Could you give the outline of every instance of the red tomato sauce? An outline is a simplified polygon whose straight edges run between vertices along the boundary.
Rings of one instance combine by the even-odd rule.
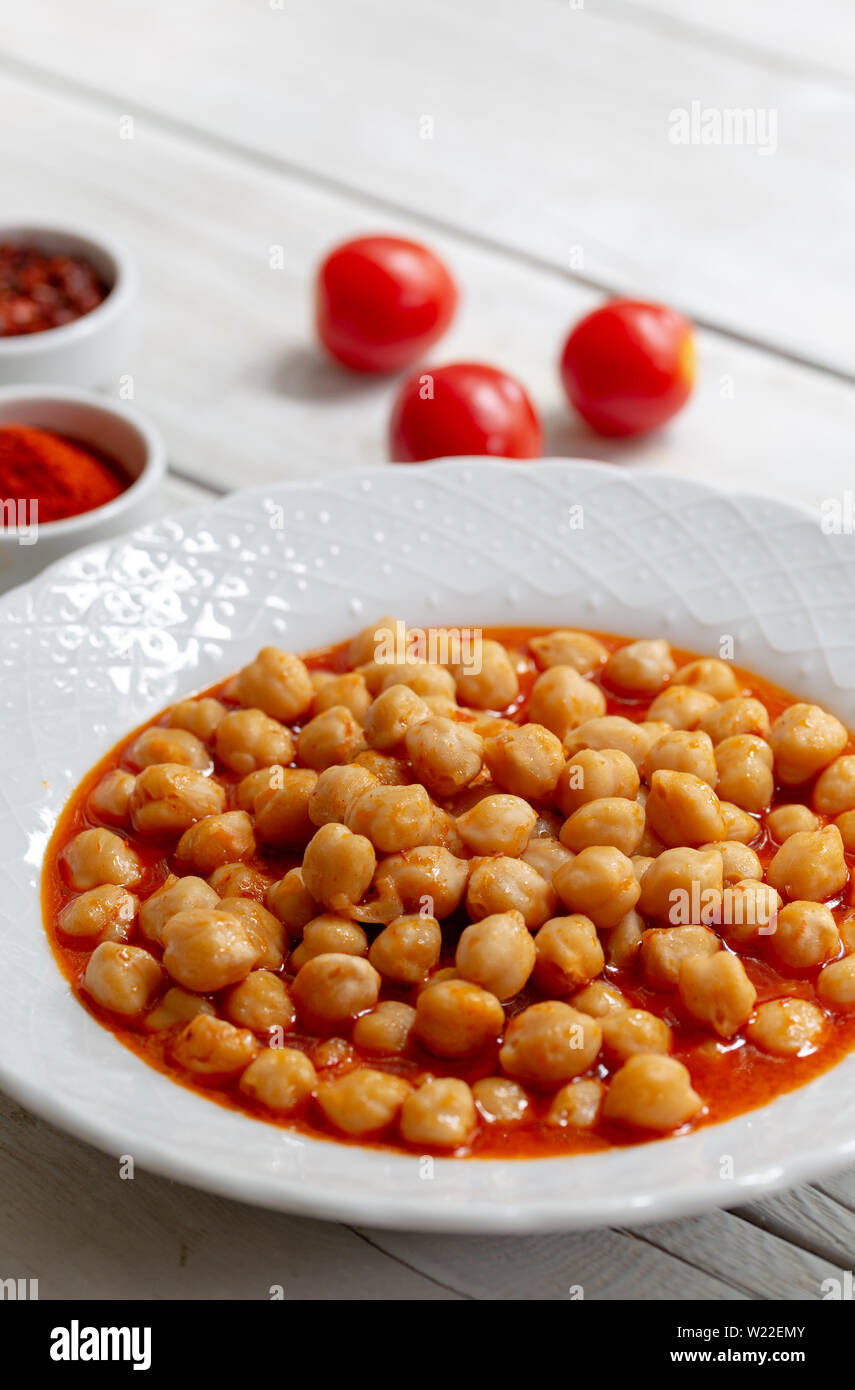
[[[632,1006],[645,1009],[665,1020],[674,1032],[672,1055],[687,1066],[694,1086],[706,1101],[706,1109],[679,1133],[718,1123],[765,1104],[821,1075],[855,1047],[855,1012],[833,1014],[823,1042],[805,1057],[772,1058],[741,1038],[725,1044],[695,1023],[682,1007],[676,992],[650,989],[634,974],[606,965],[601,978],[620,988]],[[86,776],[63,809],[46,851],[42,882],[43,920],[57,963],[80,1003],[138,1057],[184,1086],[229,1108],[253,1114],[272,1124],[318,1138],[388,1150],[413,1152],[400,1142],[351,1139],[332,1129],[315,1106],[309,1118],[279,1118],[248,1100],[233,1081],[206,1084],[177,1065],[169,1053],[175,1029],[149,1034],[98,1007],[80,987],[91,949],[77,949],[57,926],[60,911],[76,894],[65,884],[59,857],[64,846],[80,831],[96,825],[116,830],[115,823],[98,820],[87,804],[91,792],[108,772],[124,766],[124,755],[142,729],[164,723],[165,711],[127,735]],[[521,1158],[561,1156],[656,1140],[664,1136],[600,1121],[595,1131],[549,1126],[544,1121],[552,1097],[529,1092],[533,1116],[522,1126],[482,1125],[471,1146],[456,1152],[483,1158]],[[446,1060],[430,1054],[414,1041],[401,1056],[362,1055],[351,1042],[340,1065],[322,1069],[325,1080],[361,1064],[414,1079],[426,1074],[459,1076],[471,1084],[483,1077],[499,1075],[498,1046],[472,1060]],[[814,985],[818,967],[800,972],[781,967],[764,943],[738,952],[757,993],[757,1003],[786,994],[819,1002]],[[174,842],[157,842],[120,827],[147,868],[143,879],[132,891],[142,900],[158,889],[171,871]],[[483,630],[526,660],[517,701],[501,714],[523,724],[532,685],[539,672],[527,653],[527,641],[549,628],[504,628]],[[743,694],[762,700],[772,720],[797,698],[739,666],[732,666]],[[245,863],[276,880],[301,861],[301,856],[262,849]],[[310,670],[347,671],[347,642],[303,657]],[[443,922],[443,951],[437,969],[453,964],[457,937],[469,920],[463,910]],[[650,700],[626,700],[607,693],[607,714],[619,714],[639,722],[646,718]],[[287,1034],[286,1044],[311,1054],[325,1039],[298,1026]],[[508,1018],[544,997],[531,982],[506,1008]],[[776,790],[773,806],[809,800],[812,782],[804,788]],[[758,825],[760,837],[751,844],[766,868],[776,848]],[[379,998],[414,1002],[414,991],[384,983]],[[238,707],[225,693],[229,678],[197,695],[218,697],[229,709]],[[848,889],[828,903],[837,921],[849,913]],[[159,956],[160,948],[135,930],[127,940]],[[612,651],[631,639],[600,633],[593,634]],[[223,785],[237,785],[242,776],[218,766],[217,777]],[[696,659],[699,654],[671,647],[678,666]],[[589,1075],[606,1078],[613,1070],[601,1063]],[[287,962],[280,972],[287,983],[292,977]],[[844,752],[855,752],[852,738]],[[855,857],[846,855],[851,872]]]

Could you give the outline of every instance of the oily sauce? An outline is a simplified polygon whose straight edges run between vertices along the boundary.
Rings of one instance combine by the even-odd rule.
[[[682,1007],[676,992],[649,989],[634,973],[607,965],[601,977],[621,989],[631,1006],[645,1009],[667,1021],[674,1034],[673,1056],[685,1064],[707,1107],[685,1130],[720,1122],[763,1105],[826,1071],[855,1046],[855,1012],[833,1014],[821,1045],[804,1057],[775,1058],[740,1038],[723,1042],[697,1025]],[[59,859],[62,849],[79,831],[93,826],[118,827],[93,815],[87,803],[93,789],[109,771],[124,766],[122,758],[142,729],[164,722],[163,713],[129,734],[88,773],[63,810],[46,851],[42,892],[45,927],[58,964],[80,1002],[132,1052],[179,1083],[230,1108],[254,1114],[271,1124],[316,1137],[365,1146],[365,1139],[351,1139],[328,1126],[317,1106],[309,1118],[279,1117],[246,1099],[234,1081],[205,1084],[175,1063],[169,1052],[176,1028],[150,1034],[101,1009],[80,989],[91,950],[78,949],[58,928],[58,915],[75,894],[65,884]],[[552,1098],[528,1091],[533,1110],[523,1127],[482,1124],[471,1146],[456,1152],[484,1158],[516,1158],[560,1156],[661,1139],[661,1135],[600,1122],[594,1131],[549,1126],[543,1121]],[[315,1050],[325,1039],[300,1027],[286,1035],[286,1045],[309,1052],[323,1080],[360,1063],[417,1080],[426,1074],[459,1076],[471,1084],[483,1077],[498,1075],[497,1047],[473,1060],[435,1058],[414,1041],[400,1057],[361,1056],[350,1040],[325,1043],[330,1065],[323,1068]],[[749,956],[744,948],[738,953],[757,992],[757,1003],[784,995],[819,1001],[813,983],[818,970],[791,971],[774,959],[764,938]],[[520,695],[502,715],[524,724],[531,688],[539,672],[527,652],[528,639],[552,629],[538,628],[484,629],[484,636],[500,640],[525,667],[519,671]],[[124,826],[120,828],[145,865],[144,878],[132,890],[142,901],[162,884],[170,872],[174,840],[156,842]],[[742,693],[762,700],[772,720],[796,699],[756,675],[733,666]],[[246,864],[275,880],[301,862],[301,856],[262,848]],[[310,670],[346,671],[347,642],[303,657]],[[437,969],[453,964],[457,938],[469,919],[463,910],[442,922],[443,952]],[[608,713],[644,721],[650,701],[621,699],[606,691]],[[509,1017],[543,997],[531,982],[505,1009]],[[758,824],[759,839],[751,842],[765,869],[776,849]],[[380,998],[413,1002],[413,991],[383,982]],[[810,798],[811,783],[794,794],[776,790],[773,806]],[[228,679],[199,694],[217,697],[229,708],[237,707],[225,692]],[[847,891],[827,903],[838,920],[849,912]],[[610,652],[631,639],[595,632]],[[218,768],[217,777],[225,785],[237,785],[242,775]],[[671,648],[678,667],[698,657],[696,653]],[[369,1147],[402,1150],[402,1143],[368,1141]],[[157,944],[144,939],[146,950],[159,955]],[[607,1077],[608,1069],[601,1063],[592,1074]],[[127,942],[140,944],[136,929]],[[287,961],[281,973],[290,980]],[[855,751],[852,739],[844,752]]]

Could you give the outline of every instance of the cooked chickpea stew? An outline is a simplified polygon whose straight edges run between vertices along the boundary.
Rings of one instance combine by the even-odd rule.
[[[664,639],[637,640],[574,631],[492,630],[469,662],[385,661],[373,635],[393,622],[385,618],[340,646],[302,658],[269,646],[223,685],[177,704],[123,742],[89,774],[60,817],[45,860],[44,912],[52,947],[79,1000],[134,1052],[187,1087],[276,1124],[323,1137],[421,1152],[521,1157],[599,1150],[683,1131],[749,1110],[813,1078],[855,1045],[855,742],[834,716],[727,662],[672,649]]]

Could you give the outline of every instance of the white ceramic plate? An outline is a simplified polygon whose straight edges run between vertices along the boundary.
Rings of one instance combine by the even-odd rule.
[[[175,1179],[274,1208],[380,1226],[496,1233],[635,1223],[743,1201],[855,1159],[855,1055],[815,1082],[748,1115],[679,1139],[593,1156],[524,1161],[436,1160],[431,1175],[419,1159],[308,1139],[229,1111],[181,1088],[140,1062],[74,1000],[49,951],[39,913],[41,855],[59,810],[85,770],[126,732],[176,698],[221,679],[270,641],[300,651],[337,640],[391,609],[413,623],[576,625],[631,634],[664,634],[680,646],[716,653],[723,635],[734,637],[736,661],[819,701],[855,726],[855,538],[823,535],[817,522],[769,499],[730,498],[670,476],[567,461],[532,465],[460,460],[246,492],[66,558],[35,581],[0,600],[0,719],[5,743],[0,791],[0,843],[3,847],[0,941],[0,1084],[24,1104],[100,1148]]]

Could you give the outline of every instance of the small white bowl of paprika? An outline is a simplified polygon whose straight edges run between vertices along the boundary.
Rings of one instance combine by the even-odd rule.
[[[135,261],[120,244],[98,232],[74,226],[52,226],[22,219],[14,222],[0,222],[0,385],[35,383],[88,387],[118,387],[120,378],[132,371],[135,340],[135,312],[138,279]]]
[[[91,542],[120,534],[163,514],[162,484],[166,468],[165,448],[158,432],[133,410],[108,401],[95,393],[68,388],[26,386],[0,388],[0,592],[22,583],[65,554]]]

